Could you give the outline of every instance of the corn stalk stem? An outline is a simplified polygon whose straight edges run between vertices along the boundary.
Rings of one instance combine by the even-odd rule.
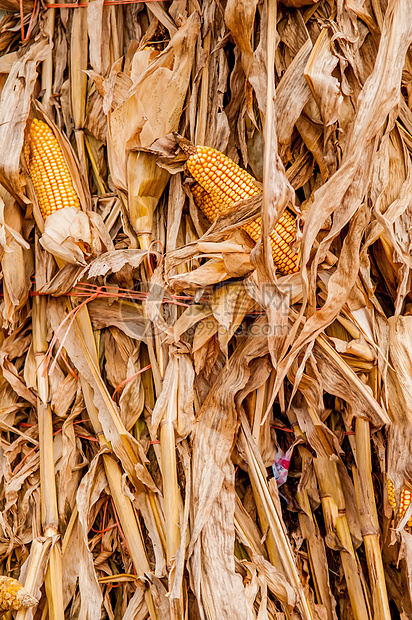
[[[87,185],[88,185],[88,167],[86,163],[87,159],[86,160],[86,155],[85,136],[84,131],[79,129],[80,130],[75,130],[75,137],[77,149],[77,153],[81,169],[82,175]]]
[[[314,461],[315,470],[322,497],[322,505],[326,529],[332,540],[336,535],[342,548],[340,554],[353,614],[355,620],[368,620],[371,616],[361,577],[361,571],[353,545],[351,536],[345,513],[345,502],[336,463],[327,457],[317,457]]]
[[[70,70],[71,101],[72,113],[74,124],[77,152],[83,176],[86,183],[88,178],[88,172],[86,164],[86,152],[83,127],[85,122],[87,89],[87,75],[85,72],[88,66],[88,39],[87,10],[80,8],[74,12],[73,17],[71,36],[71,59]]]
[[[281,555],[284,572],[289,582],[297,591],[299,598],[297,606],[304,620],[313,620],[312,613],[303,588],[290,544],[273,500],[270,494],[266,479],[255,456],[254,452],[250,444],[253,440],[248,429],[248,424],[244,414],[241,414],[242,432],[243,441],[242,445],[249,468],[249,475],[258,492],[268,525],[274,536],[278,550],[280,557]]]
[[[48,347],[47,338],[47,297],[35,296],[33,300],[33,348],[36,365],[36,375],[38,395],[37,408],[39,435],[41,507],[41,517],[44,536],[48,538],[54,538],[58,536],[58,529],[59,517],[58,513],[53,444],[53,425],[51,408],[48,404],[49,387],[47,374],[45,370],[44,359]],[[46,592],[49,608],[49,616],[51,620],[60,620],[64,614],[62,583],[61,553],[59,543],[55,540],[50,554],[46,577]]]
[[[267,0],[266,41],[267,46],[266,55],[267,64],[266,68],[267,72],[266,113],[264,125],[264,147],[263,170],[262,224],[262,238],[264,242],[263,248],[264,252],[264,261],[268,268],[272,261],[268,260],[270,252],[270,245],[268,241],[269,235],[269,213],[272,206],[270,203],[271,199],[271,188],[273,169],[273,149],[276,148],[277,142],[275,142],[276,124],[274,101],[275,95],[275,52],[277,45],[276,27],[277,11],[277,0]]]
[[[374,615],[377,620],[390,620],[391,616],[388,600],[385,576],[380,548],[379,527],[372,476],[372,468],[370,438],[370,425],[368,421],[358,417],[355,422],[356,460],[357,467],[354,473],[354,480],[363,538],[369,574]]]
[[[27,569],[23,585],[30,594],[35,597],[37,596],[37,588],[41,586],[39,583],[39,574],[44,561],[44,556],[49,553],[52,542],[52,538],[46,538],[41,541],[37,539],[33,540],[31,546]],[[31,619],[33,616],[33,608],[21,608],[16,615],[16,620],[26,620],[26,615]]]
[[[122,493],[122,475],[120,467],[110,454],[103,454],[103,462],[109,487],[115,506],[118,517],[122,528],[137,575],[143,576],[151,570],[147,559],[144,542],[142,536],[131,501]],[[82,389],[87,411],[95,432],[102,446],[109,447],[109,444],[105,438],[103,432],[98,416],[98,411],[94,403],[93,390],[89,385],[82,377],[81,380]],[[145,591],[145,599],[152,620],[160,620],[154,605],[150,589]]]
[[[269,558],[272,564],[279,570],[284,573],[285,569],[282,561],[282,557],[273,533],[270,527],[270,522],[266,513],[266,507],[261,497],[259,488],[256,485],[253,479],[251,477],[251,485],[259,519],[261,530],[266,533],[267,531],[265,542]]]
[[[87,92],[87,74],[83,71],[87,70],[88,62],[88,40],[87,11],[84,7],[74,11],[71,32],[71,51],[70,66],[71,98],[72,114],[75,127],[75,130],[82,129],[85,118],[85,111]]]
[[[110,454],[103,454],[103,461],[109,486],[120,522],[137,574],[143,576],[151,570],[146,554],[143,538],[131,501],[122,493],[122,473],[120,467]],[[87,352],[96,367],[98,363],[98,358],[93,331],[87,308],[83,307],[79,312],[76,322],[76,326],[83,349]],[[94,392],[88,382],[81,378],[82,390],[87,410],[95,432],[102,446],[110,448],[110,444],[106,439],[98,415],[98,411],[94,403]],[[145,592],[145,598],[152,620],[160,620],[154,604],[150,589]],[[151,508],[158,509],[156,505]]]
[[[165,514],[165,526],[167,562],[170,563],[180,545],[180,541],[179,490],[177,475],[176,448],[175,441],[175,432],[172,424],[168,422],[161,423],[160,434],[160,440],[162,467],[164,484],[163,485],[164,508]]]
[[[41,79],[41,87],[44,92],[42,102],[48,114],[50,114],[52,109],[51,100],[53,89],[53,54],[50,52],[42,64]],[[51,47],[53,44],[54,31],[55,21],[55,8],[47,9],[44,27],[44,31],[49,37]]]
[[[162,421],[160,429],[160,441],[163,483],[163,492],[164,502],[166,545],[167,561],[169,564],[175,555],[180,545],[180,519],[179,508],[181,501],[177,475],[176,449],[174,423],[177,417],[178,397],[178,378],[176,373],[173,384],[171,397],[168,404],[164,420]]]
[[[206,137],[207,115],[209,100],[209,59],[211,39],[211,34],[209,30],[204,37],[203,42],[203,47],[205,55],[207,59],[202,70],[200,96],[200,100],[197,117],[196,138],[195,143],[197,144],[204,145]]]
[[[39,433],[40,467],[41,497],[41,514],[44,536],[53,536],[57,534],[58,530],[58,520],[57,497],[55,482],[54,460],[53,451],[53,432],[52,415],[50,407],[43,404],[39,398],[37,406]]]
[[[49,620],[62,620],[64,617],[64,609],[62,585],[63,581],[62,568],[62,559],[60,545],[56,541],[52,546],[49,558],[45,581],[45,586],[47,601],[49,609],[48,616]]]
[[[101,178],[97,164],[96,158],[88,137],[87,134],[84,134],[84,141],[89,159],[91,164],[97,186],[98,186],[99,194],[105,194],[107,190],[102,179]],[[108,226],[108,230],[110,230],[110,226]]]
[[[261,535],[257,525],[244,508],[237,493],[234,499],[236,499],[234,519],[235,527],[238,538],[244,544],[251,549],[252,553],[256,555],[260,555],[266,558],[267,553],[261,541]]]
[[[306,541],[309,564],[318,601],[325,607],[328,620],[335,620],[336,616],[333,608],[327,566],[326,552],[323,540],[320,535],[313,515],[308,494],[306,491],[297,491],[296,498],[303,512],[298,515],[301,529]]]
[[[365,535],[363,538],[365,548],[365,552],[370,578],[372,601],[374,612],[374,616],[375,620],[390,620],[392,616],[389,607],[385,576],[382,559],[379,537],[372,535]]]
[[[109,454],[103,454],[103,461],[109,486],[120,522],[137,574],[143,575],[151,570],[148,562],[142,536],[131,501],[122,492],[122,473],[119,465]],[[98,370],[98,357],[93,329],[87,307],[83,306],[76,315],[75,328],[77,332],[81,346],[97,380],[102,384],[104,395],[111,401]],[[112,449],[105,436],[98,415],[98,411],[94,403],[94,393],[89,383],[81,377],[82,391],[88,413],[96,435],[99,439],[101,446]],[[152,620],[160,620],[154,604],[150,589],[145,592],[145,599]],[[151,492],[149,498],[156,522],[160,528],[160,518],[157,505]],[[43,344],[43,350],[48,350],[44,346],[46,335],[45,324],[43,326],[42,338],[38,338],[39,342]],[[34,298],[34,302],[40,301],[44,302],[45,298],[39,296]],[[68,313],[73,309],[70,300],[67,304]],[[33,328],[33,345],[35,348],[35,332]],[[60,267],[62,262],[57,260]],[[129,449],[133,455],[130,444]],[[42,317],[46,316],[44,311]],[[122,438],[126,440],[122,433]]]

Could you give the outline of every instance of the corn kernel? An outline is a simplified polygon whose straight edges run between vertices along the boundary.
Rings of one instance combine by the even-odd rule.
[[[399,511],[399,519],[402,519],[408,507],[411,502],[412,496],[411,492],[404,488],[403,488],[401,492]],[[394,486],[391,480],[387,477],[388,493],[388,500],[391,507],[396,512],[395,490]],[[412,527],[412,515],[406,524],[410,527]]]
[[[22,585],[15,579],[5,576],[0,576],[0,613],[13,610],[17,610],[31,607],[37,604],[38,601],[28,593]]]

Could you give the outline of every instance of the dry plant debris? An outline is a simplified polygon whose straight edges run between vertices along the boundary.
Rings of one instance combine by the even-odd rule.
[[[49,5],[42,2],[7,0],[0,7],[0,255],[2,279],[0,350],[0,611],[18,619],[143,620],[382,620],[411,618],[412,534],[412,302],[411,285],[412,159],[412,0],[362,1],[187,0]],[[271,252],[284,217],[292,218],[288,238],[289,266]],[[213,154],[216,170],[192,166],[197,152]],[[230,178],[221,179],[223,163]]]

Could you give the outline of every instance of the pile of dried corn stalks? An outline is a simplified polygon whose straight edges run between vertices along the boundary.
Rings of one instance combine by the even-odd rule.
[[[84,7],[47,7],[42,1],[3,0],[0,27],[0,234],[2,285],[0,349],[0,559],[2,575],[18,579],[25,588],[3,579],[0,590],[0,610],[21,619],[288,619],[318,620],[411,618],[412,540],[408,524],[412,509],[400,504],[412,487],[412,298],[410,294],[412,198],[412,0],[330,2],[305,0],[184,0],[117,4],[94,0]],[[224,212],[211,227],[194,202],[185,162],[189,145],[206,145],[222,151],[253,175],[264,191]],[[31,164],[29,131],[34,117],[48,125],[58,141],[81,206],[62,209],[43,219]],[[296,213],[298,225],[294,249],[300,251],[300,272],[285,276],[275,272],[267,238],[286,207]],[[242,227],[262,216],[262,236],[256,246]],[[49,168],[50,188],[65,190]]]

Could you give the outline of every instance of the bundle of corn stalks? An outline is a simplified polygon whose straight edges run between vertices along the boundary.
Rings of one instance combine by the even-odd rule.
[[[0,5],[0,255],[2,279],[0,350],[0,614],[20,619],[231,620],[383,620],[412,618],[412,297],[411,293],[412,97],[412,6],[410,0],[360,2],[245,0],[102,1],[63,4],[8,0]]]

